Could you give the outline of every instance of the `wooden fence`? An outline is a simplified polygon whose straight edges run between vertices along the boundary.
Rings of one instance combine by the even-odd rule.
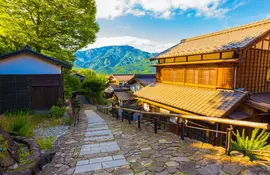
[[[181,128],[180,134],[181,140],[184,140],[184,134],[185,128],[190,128],[199,130],[203,130],[209,132],[213,132],[223,134],[227,135],[226,136],[226,142],[225,149],[226,147],[226,152],[229,156],[230,153],[231,147],[232,132],[233,128],[231,127],[227,128],[226,132],[224,131],[217,130],[186,125],[188,124],[184,121],[187,120],[197,120],[214,123],[219,123],[231,125],[249,127],[270,130],[269,124],[267,123],[252,122],[248,121],[236,120],[220,118],[211,117],[203,116],[194,116],[190,115],[174,114],[170,114],[154,112],[149,112],[138,110],[131,109],[127,108],[119,108],[108,106],[97,106],[97,110],[105,114],[109,115],[112,109],[119,110],[127,111],[140,114],[138,116],[138,128],[142,127],[141,126],[141,117],[145,114],[156,116],[175,117],[181,118],[182,119],[179,127]],[[158,127],[158,121],[155,117],[153,121],[154,125],[153,128],[154,128],[154,132],[157,133]],[[129,114],[127,119],[131,124],[131,117]],[[122,122],[124,119],[123,114],[122,116]]]

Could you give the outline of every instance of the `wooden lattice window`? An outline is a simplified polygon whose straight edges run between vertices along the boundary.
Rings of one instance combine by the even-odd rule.
[[[224,88],[233,89],[234,72],[234,68],[232,67],[225,67],[221,68],[218,68],[218,79],[217,86],[221,88]]]
[[[210,68],[204,68],[206,69],[201,69],[201,75],[202,73],[201,78],[202,76],[200,84],[209,85],[215,85],[216,83],[216,69]]]
[[[172,69],[170,68],[163,68],[162,71],[162,81],[172,81]]]
[[[180,83],[178,82],[183,83],[184,81],[184,76],[185,70],[183,69],[173,69],[172,74],[172,81],[178,83],[176,82]]]
[[[190,68],[188,69],[186,69],[186,76],[185,74],[186,79],[186,83],[192,83],[193,85],[194,81],[194,69]]]

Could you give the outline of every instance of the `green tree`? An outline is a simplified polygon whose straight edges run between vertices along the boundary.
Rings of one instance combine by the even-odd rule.
[[[0,54],[2,54],[15,50],[21,49],[24,45],[28,44],[35,50],[42,53],[71,63],[74,59],[73,52],[95,41],[96,33],[99,29],[98,25],[96,22],[96,7],[95,0],[0,0]]]

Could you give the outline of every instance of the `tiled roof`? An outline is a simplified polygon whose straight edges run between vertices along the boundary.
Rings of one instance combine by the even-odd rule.
[[[133,100],[134,98],[133,94],[131,92],[123,91],[114,91],[114,93],[117,97],[119,99],[123,101]]]
[[[136,78],[145,86],[146,86],[155,82],[156,80],[156,78]]]
[[[119,81],[123,81],[126,82],[133,78],[135,76],[132,74],[113,74],[113,77]]]
[[[64,67],[68,69],[71,69],[72,67],[73,66],[64,62],[51,57],[47,56],[36,51],[32,50],[30,46],[26,45],[25,47],[20,50],[19,50],[12,52],[6,54],[0,55],[0,60],[3,59],[9,58],[9,57],[23,53],[27,53],[37,55],[42,58],[48,60],[57,64],[59,64]]]
[[[250,99],[246,100],[245,103],[255,108],[256,109],[261,110],[261,111],[269,113],[270,111],[270,92],[267,92],[263,93],[256,93],[252,95],[251,95]]]
[[[230,50],[238,48],[242,48],[246,46],[257,38],[270,31],[270,18],[268,19],[249,24],[221,31],[190,38],[183,40],[177,45],[170,48],[159,54],[156,58],[161,58],[188,55],[215,52]]]
[[[134,94],[136,96],[152,101],[163,104],[182,110],[201,115],[212,117],[225,117],[232,110],[243,100],[244,100],[246,95],[243,93],[235,91],[223,90],[208,89],[204,88],[190,87],[181,85],[177,85],[160,83],[155,83],[143,88]]]
[[[131,84],[133,83],[137,80],[141,82],[144,86],[146,86],[150,84],[155,82],[156,80],[156,74],[135,74],[135,75],[132,79],[127,82]]]
[[[129,87],[125,86],[120,86],[116,84],[112,83],[109,83],[110,87],[115,91],[124,90],[129,90]]]

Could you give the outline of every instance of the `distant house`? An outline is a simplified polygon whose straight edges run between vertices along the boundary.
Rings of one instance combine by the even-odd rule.
[[[150,84],[154,83],[156,80],[156,75],[154,74],[135,74],[133,78],[126,83],[129,85],[130,89],[132,92],[136,92],[142,88],[149,85]]]
[[[141,102],[146,110],[170,113],[175,113],[193,115],[199,115],[207,117],[212,117],[229,118],[239,120],[245,120],[270,123],[270,29],[270,19],[253,23],[213,33],[186,39],[181,41],[178,45],[168,49],[150,60],[157,60],[158,64],[153,65],[156,69],[156,76],[157,82],[140,90],[134,94]],[[216,144],[220,144],[224,139],[218,134],[189,129],[187,133],[189,137]],[[198,121],[193,121],[188,123],[190,125],[225,131],[228,126]],[[179,135],[179,130],[171,130]],[[171,118],[172,122],[179,123],[175,119]],[[251,92],[251,96],[247,95]]]
[[[25,46],[22,50],[20,50],[3,55],[0,55],[0,113],[3,113],[7,110],[12,109],[31,108],[35,110],[49,109],[51,106],[56,104],[58,99],[64,99],[63,78],[63,69],[71,69],[71,65],[65,63],[56,59],[39,53],[33,50],[29,46]]]
[[[109,80],[111,84],[112,83],[118,85],[123,85],[127,82],[134,77],[134,74],[112,74],[114,75],[110,76]]]
[[[80,79],[81,82],[83,82],[85,78],[86,77],[82,75],[75,72],[72,72],[71,75]]]

